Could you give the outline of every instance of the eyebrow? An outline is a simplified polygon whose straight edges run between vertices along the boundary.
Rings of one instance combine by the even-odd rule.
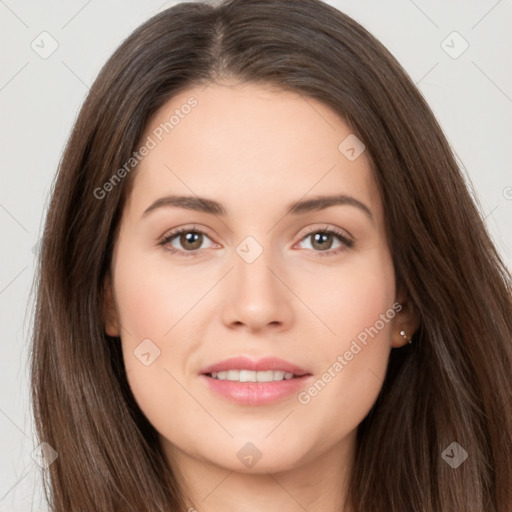
[[[228,213],[221,203],[210,199],[193,196],[171,195],[159,198],[155,201],[143,212],[142,217],[147,216],[150,212],[163,207],[176,207],[225,217]],[[354,197],[343,194],[338,195],[324,196],[319,196],[306,200],[301,200],[288,205],[286,214],[298,215],[311,212],[319,211],[337,205],[347,205],[355,207],[364,212],[373,223],[374,219],[371,210],[363,203]]]

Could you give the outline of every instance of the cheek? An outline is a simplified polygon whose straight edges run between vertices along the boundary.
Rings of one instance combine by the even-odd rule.
[[[134,247],[120,245],[115,262],[114,273],[115,293],[121,327],[122,351],[129,385],[140,408],[154,425],[163,429],[169,428],[167,421],[177,408],[190,407],[190,400],[182,385],[187,389],[188,384],[183,377],[183,367],[189,355],[197,346],[194,328],[191,324],[201,308],[194,307],[211,286],[211,282],[204,273],[199,273],[192,267],[172,267],[160,253],[156,258],[148,255]]]
[[[331,274],[329,280],[318,280],[329,283],[323,294],[310,286],[309,298],[330,331],[323,329],[324,336],[318,337],[316,345],[318,360],[324,365],[317,367],[317,380],[299,396],[299,402],[308,413],[308,429],[324,431],[326,443],[331,442],[333,434],[328,430],[335,423],[341,432],[348,432],[357,427],[375,402],[384,381],[391,345],[391,335],[397,308],[395,301],[394,272],[392,262],[386,253],[375,253],[364,259],[359,259],[355,265]]]
[[[376,323],[379,330],[389,338],[392,320],[382,324],[381,317],[393,305],[395,298],[395,278],[393,265],[388,253],[383,250],[379,251],[375,250],[349,260],[335,269],[331,267],[320,268],[313,273],[299,275],[296,288],[313,314],[318,318],[318,333],[322,335],[315,338],[318,346],[323,346],[322,340],[326,340],[325,346],[329,350],[341,350],[353,339]],[[394,317],[393,311],[390,316]]]
[[[116,298],[121,326],[122,352],[129,386],[139,407],[150,422],[160,431],[169,430],[169,419],[173,417],[176,409],[183,409],[185,394],[180,392],[182,379],[176,370],[177,365],[186,358],[187,343],[175,343],[176,335],[185,324],[186,312],[190,307],[183,291],[183,280],[177,279],[181,274],[177,271],[175,276],[169,276],[169,270],[134,250],[122,246],[116,261],[114,276]]]
[[[169,336],[173,328],[187,313],[198,299],[205,285],[204,278],[191,268],[182,267],[172,270],[172,267],[161,254],[155,253],[156,257],[149,257],[142,252],[131,251],[126,248],[122,257],[117,260],[115,273],[116,291],[116,299],[118,306],[121,324],[124,328],[124,335],[140,341],[145,338],[160,340]]]

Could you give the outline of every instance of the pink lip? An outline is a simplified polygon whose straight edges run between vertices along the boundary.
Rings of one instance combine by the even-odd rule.
[[[255,361],[245,356],[239,356],[230,358],[209,366],[200,371],[201,374],[216,373],[220,371],[235,370],[243,370],[241,369],[256,371],[281,370],[299,376],[307,375],[307,372],[301,368],[282,359],[271,357],[263,358]]]
[[[298,392],[312,379],[312,375],[301,368],[282,359],[270,357],[255,361],[243,356],[228,359],[207,367],[201,371],[201,378],[210,389],[224,398],[242,405],[262,405],[272,403]],[[241,382],[213,379],[209,374],[232,369],[259,371],[278,370],[293,373],[296,377],[280,381],[266,382]]]

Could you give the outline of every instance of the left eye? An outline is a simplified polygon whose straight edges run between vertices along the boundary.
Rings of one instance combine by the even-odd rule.
[[[317,229],[309,233],[302,238],[301,243],[305,240],[312,240],[311,249],[319,256],[325,256],[337,254],[353,246],[353,241],[340,232],[335,231],[331,229]],[[337,247],[332,248],[333,240],[337,239],[339,243]]]

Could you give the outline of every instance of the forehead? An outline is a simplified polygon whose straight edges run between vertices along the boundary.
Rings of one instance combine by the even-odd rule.
[[[273,203],[287,204],[309,195],[342,193],[356,195],[359,200],[372,204],[374,209],[380,209],[378,192],[372,177],[369,159],[364,151],[354,160],[354,151],[346,153],[347,147],[352,146],[358,153],[362,147],[344,120],[321,102],[296,93],[256,84],[225,83],[191,88],[174,96],[155,114],[146,127],[141,143],[153,146],[138,166],[134,179],[132,205],[141,211],[147,206],[147,201],[165,193],[180,193],[215,198],[228,205],[236,205],[239,212],[261,207],[263,201],[270,208]]]

